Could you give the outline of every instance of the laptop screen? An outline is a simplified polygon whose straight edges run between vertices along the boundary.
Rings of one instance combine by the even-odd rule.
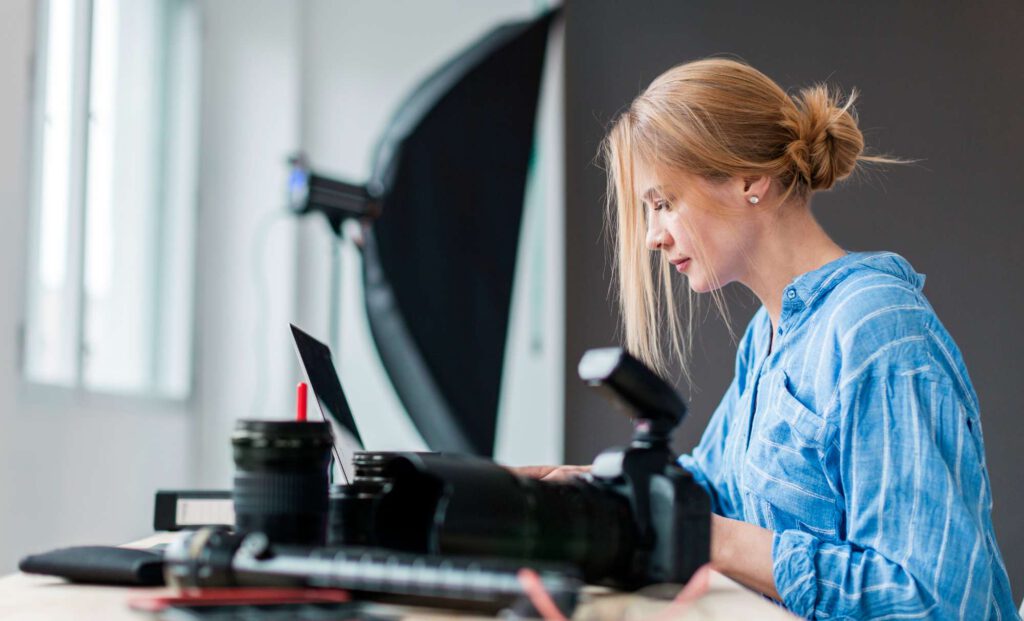
[[[325,421],[329,417],[353,437],[360,449],[364,448],[363,442],[336,372],[329,347],[292,324],[291,329],[299,358]]]

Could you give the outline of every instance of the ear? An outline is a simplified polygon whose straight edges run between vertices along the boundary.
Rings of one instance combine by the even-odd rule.
[[[767,176],[758,176],[756,177],[744,177],[741,184],[742,196],[743,201],[748,204],[758,204],[766,198],[771,187],[771,178]]]

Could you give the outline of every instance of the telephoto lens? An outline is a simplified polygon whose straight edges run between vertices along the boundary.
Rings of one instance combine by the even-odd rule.
[[[236,518],[236,529],[239,533],[262,532],[274,543],[309,545],[325,545],[327,528],[329,471],[333,437],[329,423],[256,420],[239,420],[232,435],[233,455],[236,468],[233,495]]]

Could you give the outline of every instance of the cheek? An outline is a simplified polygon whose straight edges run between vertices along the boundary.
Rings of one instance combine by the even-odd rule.
[[[734,279],[735,273],[734,259],[736,243],[734,227],[709,213],[710,210],[699,207],[684,206],[671,214],[671,220],[665,224],[672,235],[679,254],[690,256],[693,262],[685,275],[688,281],[688,285],[695,293],[707,293],[715,288],[715,282],[723,285]]]
[[[735,241],[720,228],[709,226],[694,234],[701,234],[699,246],[693,248],[694,258],[693,264],[687,273],[690,288],[696,293],[707,293],[734,280],[735,276],[735,254],[732,250]]]
[[[672,237],[675,244],[684,251],[692,246],[690,242],[691,236],[689,230],[683,223],[682,219],[679,214],[672,213],[665,221],[665,226]]]

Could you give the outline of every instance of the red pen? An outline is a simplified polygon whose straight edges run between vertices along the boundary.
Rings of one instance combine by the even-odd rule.
[[[297,387],[297,411],[296,420],[299,422],[305,422],[307,419],[307,384],[304,382],[300,382]]]

